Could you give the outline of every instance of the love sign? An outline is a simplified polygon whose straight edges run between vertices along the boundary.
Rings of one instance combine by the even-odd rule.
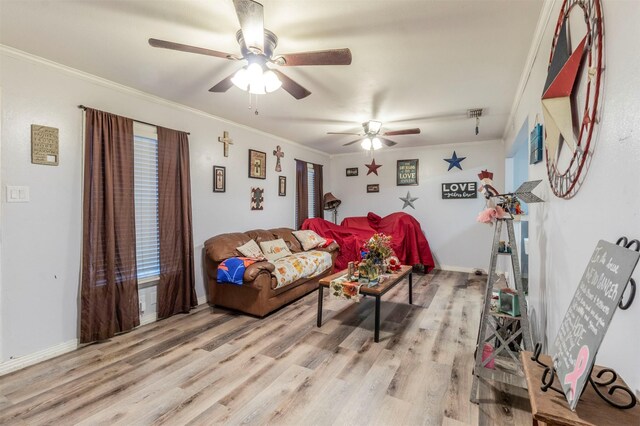
[[[470,199],[477,198],[477,182],[463,182],[459,183],[442,183],[442,199]]]

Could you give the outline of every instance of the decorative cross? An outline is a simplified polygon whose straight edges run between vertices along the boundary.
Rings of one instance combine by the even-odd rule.
[[[277,149],[273,151],[273,155],[277,157],[277,159],[275,169],[276,172],[280,172],[282,171],[280,158],[284,157],[284,152],[282,151],[280,146],[278,144]]]
[[[218,141],[224,144],[224,149],[223,154],[224,152],[224,157],[228,157],[229,145],[233,144],[233,140],[229,138],[229,135],[227,131],[224,131],[222,137],[218,137]]]

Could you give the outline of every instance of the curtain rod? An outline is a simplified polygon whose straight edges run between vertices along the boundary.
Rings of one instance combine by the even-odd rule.
[[[133,119],[130,120],[140,123],[156,127],[158,127],[156,124],[150,123],[144,121]],[[78,105],[78,108],[81,109],[85,110],[91,107],[87,107],[83,105]],[[190,132],[183,132],[185,133],[190,136]],[[93,109],[95,108],[90,108]]]

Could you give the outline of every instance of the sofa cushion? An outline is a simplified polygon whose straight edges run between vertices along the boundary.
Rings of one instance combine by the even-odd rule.
[[[279,259],[283,257],[293,255],[282,238],[277,240],[260,242],[260,246],[265,256],[269,262],[274,262]]]
[[[289,228],[275,228],[270,230],[276,239],[280,238],[285,241],[289,249],[293,253],[304,251],[300,243],[293,233],[293,229]]]
[[[206,241],[204,245],[207,256],[212,260],[216,262],[220,262],[228,258],[242,256],[242,254],[235,248],[248,242],[251,238],[244,233],[228,233],[226,234],[222,234],[211,238]]]
[[[259,244],[265,241],[271,241],[276,239],[272,232],[264,229],[255,229],[245,232],[245,233],[249,238],[255,240],[255,242]]]
[[[258,245],[254,240],[251,240],[241,246],[237,247],[237,250],[244,256],[258,260],[264,260],[265,256]]]
[[[312,251],[297,253],[279,259],[274,262],[275,268],[273,272],[277,283],[276,288],[282,287],[304,278],[311,278],[321,274],[332,267],[332,258],[329,253],[321,251],[312,250]]]
[[[327,241],[312,230],[300,230],[298,231],[293,231],[293,235],[299,240],[304,250],[310,250],[324,244]]]

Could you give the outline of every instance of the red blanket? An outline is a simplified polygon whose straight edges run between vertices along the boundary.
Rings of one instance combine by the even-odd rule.
[[[339,226],[320,218],[308,219],[302,224],[302,229],[311,229],[323,237],[333,238],[341,246],[336,261],[335,266],[337,270],[346,269],[349,261],[360,261],[360,251],[364,243],[375,233],[383,233],[392,237],[392,247],[400,261],[406,265],[424,264],[427,271],[432,269],[435,265],[429,245],[418,221],[410,215],[402,212],[396,212],[383,218],[373,213],[369,213],[366,217],[357,217],[345,218]]]

